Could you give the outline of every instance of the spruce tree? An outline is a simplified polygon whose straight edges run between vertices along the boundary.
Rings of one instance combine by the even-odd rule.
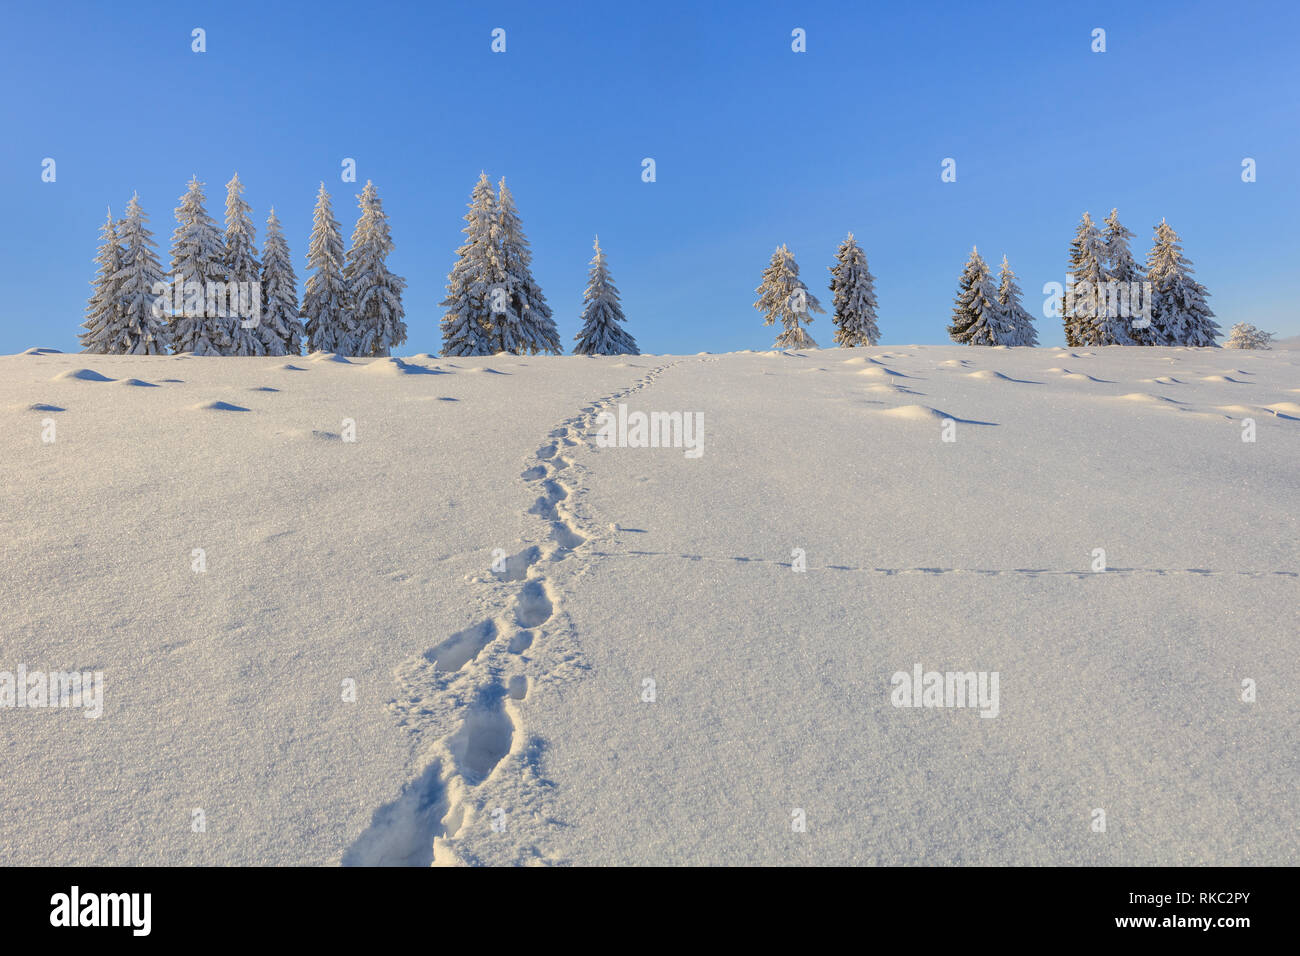
[[[1135,285],[1145,281],[1145,274],[1132,255],[1127,241],[1135,235],[1119,222],[1116,207],[1105,221],[1104,241],[1107,255],[1106,264],[1106,281],[1117,283],[1117,302],[1121,304],[1129,302],[1128,316],[1116,315],[1110,319],[1110,337],[1114,344],[1126,344],[1147,345],[1152,344],[1151,327],[1134,327],[1134,321],[1140,321],[1141,316],[1135,314],[1137,301],[1130,293]]]
[[[960,344],[989,346],[1008,343],[1009,333],[1005,328],[987,265],[974,246],[959,281],[959,293],[955,301],[952,324],[948,328],[950,339]]]
[[[339,223],[333,216],[330,197],[322,182],[319,189],[309,243],[308,263],[313,272],[307,279],[302,305],[309,350],[345,354],[349,354],[354,341],[355,329],[343,273],[345,256]]]
[[[833,296],[833,323],[835,327],[834,341],[841,347],[874,346],[880,338],[876,315],[877,301],[874,289],[875,277],[869,272],[866,255],[850,232],[837,251],[835,265],[829,268],[832,275],[830,286]]]
[[[1037,345],[1037,336],[1032,317],[1021,305],[1021,290],[1016,282],[1016,277],[1004,254],[999,275],[999,286],[996,299],[1004,331],[998,344],[1033,347]]]
[[[244,188],[236,172],[227,185],[224,261],[226,266],[227,311],[232,341],[228,354],[238,356],[252,356],[266,354],[264,339],[260,329],[262,303],[260,295],[254,295],[255,288],[260,281],[261,265],[258,260],[250,205],[241,197]],[[254,304],[259,310],[253,315]],[[246,302],[243,298],[244,294],[250,296]]]
[[[159,294],[158,287],[166,285],[151,232],[147,227],[147,218],[140,205],[137,195],[133,195],[126,209],[126,215],[120,226],[119,238],[122,245],[121,268],[115,277],[121,309],[118,331],[111,339],[112,350],[118,354],[149,355],[164,355],[171,344],[170,330],[166,322],[167,293]]]
[[[619,293],[611,278],[603,251],[597,237],[594,246],[595,254],[590,264],[589,280],[584,293],[585,305],[581,316],[582,326],[575,338],[574,354],[601,355],[639,354],[635,339],[622,327],[625,319],[620,303]]]
[[[457,251],[457,259],[448,277],[448,295],[440,304],[447,309],[441,321],[443,340],[442,354],[446,356],[466,356],[485,355],[493,353],[492,292],[495,285],[500,291],[497,298],[505,299],[501,268],[495,194],[486,173],[482,173],[472,192],[466,217],[466,241]]]
[[[178,225],[173,234],[171,264],[173,281],[181,283],[182,309],[172,316],[172,343],[176,352],[190,352],[196,355],[228,355],[233,345],[231,317],[214,314],[218,309],[208,307],[208,283],[225,283],[227,276],[223,236],[204,208],[205,196],[202,183],[192,176],[175,212]]]
[[[268,355],[297,355],[301,354],[304,331],[299,315],[299,304],[296,286],[296,275],[292,266],[290,253],[273,207],[268,218],[261,274],[262,308],[261,321],[258,327],[264,353]]]
[[[1152,323],[1156,345],[1215,347],[1219,327],[1213,320],[1214,314],[1205,302],[1209,293],[1193,276],[1192,264],[1182,253],[1179,237],[1163,219],[1155,229],[1155,241],[1147,262],[1148,277],[1152,284]]]
[[[531,271],[531,252],[511,193],[503,177],[500,181],[496,210],[500,252],[501,279],[506,293],[506,311],[502,314],[493,309],[494,347],[497,351],[560,354],[562,350],[557,328],[546,300]]]
[[[1224,348],[1247,349],[1271,349],[1272,333],[1263,331],[1248,323],[1236,323],[1231,327],[1229,336],[1224,344]]]
[[[358,199],[361,212],[352,237],[352,244],[347,254],[344,275],[356,329],[350,355],[389,356],[392,349],[406,342],[407,333],[401,296],[407,282],[388,269],[386,260],[393,247],[389,222],[372,182],[368,180]]]
[[[1085,212],[1070,248],[1068,270],[1073,286],[1073,295],[1067,299],[1062,309],[1067,346],[1087,346],[1113,344],[1110,339],[1109,322],[1105,314],[1106,250],[1105,242],[1089,213]]]
[[[118,231],[109,208],[107,220],[101,228],[102,242],[97,251],[95,261],[98,268],[92,284],[93,292],[86,311],[85,332],[78,333],[84,352],[110,354],[122,352],[122,305],[119,290],[119,273],[122,267],[123,250],[119,240]]]
[[[791,251],[784,244],[775,250],[767,268],[763,271],[761,285],[755,291],[759,297],[753,306],[765,314],[764,325],[771,325],[779,319],[783,329],[773,345],[775,349],[818,348],[803,324],[812,322],[811,312],[825,313],[824,309],[799,277],[799,268]]]

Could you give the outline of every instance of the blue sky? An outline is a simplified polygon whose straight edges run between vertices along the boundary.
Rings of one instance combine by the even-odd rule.
[[[884,343],[944,343],[957,278],[973,243],[993,263],[1008,254],[1045,345],[1063,341],[1058,321],[1041,318],[1043,282],[1063,281],[1068,242],[1084,209],[1100,219],[1117,205],[1141,259],[1162,216],[1178,231],[1223,327],[1246,320],[1284,336],[1300,332],[1297,308],[1300,6],[1293,3],[1017,3],[388,3],[363,3],[62,3],[9,5],[0,32],[0,177],[0,353],[41,345],[76,351],[100,223],[138,190],[166,263],[176,204],[192,173],[207,183],[210,213],[223,217],[224,183],[238,170],[262,237],[268,207],[277,206],[302,283],[315,189],[324,180],[349,237],[361,184],[373,178],[393,222],[393,268],[408,279],[406,353],[440,350],[439,309],[470,190],[481,169],[509,181],[534,248],[536,272],[568,345],[576,331],[593,236],[598,232],[641,349],[658,353],[768,348],[775,335],[752,306],[761,272],[777,244],[789,244],[812,291],[830,308],[827,268],[847,231],[858,236],[876,276]],[[821,345],[833,344],[829,312],[810,327]],[[340,181],[343,158],[356,159],[359,183]],[[1258,182],[1241,182],[1242,158],[1257,160]],[[957,182],[940,182],[941,160],[957,160]],[[506,29],[506,53],[491,53],[491,30]],[[1107,52],[1091,52],[1093,28],[1107,30]],[[207,52],[191,52],[193,28],[206,29]],[[655,158],[657,182],[641,181],[642,158]],[[793,28],[807,31],[807,53],[791,51]],[[41,182],[43,158],[56,159],[57,181]]]

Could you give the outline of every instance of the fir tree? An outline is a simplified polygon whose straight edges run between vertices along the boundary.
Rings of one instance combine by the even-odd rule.
[[[772,348],[781,349],[818,348],[803,324],[812,322],[811,312],[824,313],[824,309],[799,277],[798,265],[791,251],[784,244],[775,250],[767,268],[763,272],[761,285],[755,291],[759,297],[753,306],[765,314],[764,325],[771,325],[779,319],[783,329]]]
[[[876,315],[877,301],[874,289],[875,278],[869,271],[865,253],[857,243],[851,232],[836,252],[836,265],[829,268],[832,275],[830,286],[833,296],[833,323],[835,327],[834,341],[842,347],[875,346],[880,338]]]
[[[389,356],[392,349],[406,342],[407,333],[401,296],[407,282],[388,269],[386,260],[393,247],[389,222],[372,182],[368,180],[358,199],[361,212],[353,234],[344,273],[356,330],[349,354],[379,356]]]
[[[1191,262],[1183,255],[1178,236],[1163,219],[1155,229],[1155,241],[1147,262],[1148,277],[1152,284],[1151,318],[1156,345],[1215,347],[1219,326],[1212,320],[1214,314],[1206,304],[1207,290],[1192,277],[1194,273]]]
[[[299,316],[299,304],[296,286],[296,275],[292,266],[290,253],[273,207],[268,218],[261,274],[262,308],[261,321],[258,327],[264,353],[268,355],[297,355],[301,353],[304,329]]]
[[[254,294],[260,279],[261,265],[258,260],[250,205],[242,198],[243,186],[236,172],[227,185],[224,261],[226,266],[227,312],[232,343],[227,355],[250,356],[266,354],[264,338],[260,330],[262,301],[260,294]]]
[[[166,285],[151,232],[147,227],[147,218],[140,205],[137,195],[133,195],[126,209],[126,216],[120,225],[121,265],[116,280],[121,309],[118,331],[111,341],[113,351],[119,354],[148,355],[164,355],[171,344],[169,327],[165,321],[167,294],[157,291]]]
[[[1224,344],[1224,348],[1247,349],[1270,349],[1273,337],[1272,333],[1263,331],[1249,323],[1237,323],[1231,327],[1229,336]]]
[[[309,268],[314,270],[307,280],[302,305],[309,350],[347,354],[354,342],[355,328],[343,273],[345,256],[339,223],[333,216],[330,197],[322,182],[319,189],[309,243],[308,260]]]
[[[494,285],[499,291],[495,298],[505,299],[502,285],[495,194],[486,173],[482,173],[474,188],[466,217],[466,241],[457,251],[457,259],[448,278],[448,295],[440,304],[447,309],[442,319],[443,356],[470,356],[491,354],[493,350],[492,311]]]
[[[500,182],[496,210],[500,252],[501,279],[506,293],[506,310],[502,313],[493,309],[494,346],[497,351],[560,354],[562,350],[556,325],[544,296],[531,271],[531,253],[528,241],[522,230],[520,219],[511,194],[503,177]]]
[[[171,261],[173,281],[182,284],[183,308],[172,316],[172,342],[176,352],[190,352],[196,355],[227,355],[233,346],[230,317],[214,314],[220,310],[208,304],[208,283],[225,283],[227,275],[224,244],[222,235],[204,207],[203,183],[192,177],[175,213],[178,225],[173,234]]]
[[[1128,303],[1128,316],[1114,315],[1110,324],[1111,334],[1114,344],[1128,344],[1151,345],[1151,328],[1134,326],[1134,321],[1142,319],[1136,312],[1137,301],[1131,292],[1145,280],[1145,274],[1132,255],[1127,241],[1135,235],[1118,221],[1117,209],[1113,208],[1105,223],[1104,241],[1107,255],[1106,266],[1106,280],[1118,284],[1117,296],[1119,304]]]
[[[122,268],[123,250],[118,235],[117,224],[113,221],[110,208],[105,224],[101,228],[102,241],[95,259],[98,267],[96,277],[92,282],[93,293],[89,301],[83,326],[86,331],[79,334],[84,352],[109,354],[122,352],[122,306],[119,288],[119,274]]]
[[[1106,250],[1105,242],[1089,213],[1085,211],[1071,246],[1068,270],[1074,288],[1063,309],[1067,346],[1086,346],[1112,344],[1108,319],[1105,314]]]
[[[589,280],[584,295],[585,306],[581,316],[582,328],[575,338],[574,354],[601,355],[639,354],[635,339],[622,327],[625,319],[620,303],[619,293],[611,278],[603,251],[597,237],[594,246],[595,254],[590,264]]]
[[[1011,346],[1025,346],[1032,347],[1037,345],[1037,336],[1032,317],[1021,305],[1021,290],[1016,282],[1016,277],[1005,254],[1000,269],[997,299],[1002,326],[1005,330],[999,343]]]
[[[993,346],[1006,343],[1011,333],[1004,327],[1002,316],[987,265],[974,246],[959,281],[959,292],[953,312],[953,321],[948,330],[951,339],[960,344]]]

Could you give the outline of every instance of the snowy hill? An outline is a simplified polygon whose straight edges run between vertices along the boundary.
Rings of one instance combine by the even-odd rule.
[[[0,790],[0,864],[387,864],[472,863],[1287,864],[1300,848],[1294,781],[1300,699],[1291,675],[1300,625],[1300,357],[1293,351],[900,347],[691,356],[344,359],[325,355],[264,359],[28,354],[0,358],[0,416],[6,433],[1,670],[102,672],[102,716],[53,707],[0,709],[7,786]],[[981,674],[982,707],[900,706],[900,689],[911,674]],[[702,423],[697,458],[684,447],[635,447],[637,411]],[[630,442],[599,442],[602,426]]]

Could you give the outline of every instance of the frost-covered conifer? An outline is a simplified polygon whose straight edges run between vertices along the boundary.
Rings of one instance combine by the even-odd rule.
[[[960,344],[993,346],[1006,343],[1011,334],[1005,327],[987,264],[974,246],[959,281],[959,293],[955,301],[952,324],[948,328],[950,339]]]
[[[1270,349],[1273,337],[1272,333],[1263,331],[1248,323],[1237,323],[1231,327],[1229,336],[1224,344],[1224,348],[1249,349]]]
[[[301,353],[304,330],[300,317],[295,272],[292,266],[290,253],[273,207],[268,218],[261,274],[262,308],[261,320],[258,328],[264,353],[270,355],[297,355]]]
[[[226,282],[225,248],[222,235],[204,207],[203,183],[192,177],[175,213],[178,225],[173,234],[171,258],[172,280],[181,284],[182,306],[179,312],[173,310],[171,335],[174,351],[205,355],[229,354],[233,345],[232,318],[213,314],[221,310],[208,307],[208,284]]]
[[[837,252],[835,265],[829,268],[832,275],[830,286],[833,296],[833,323],[836,329],[833,340],[842,347],[872,346],[878,343],[880,336],[876,316],[877,301],[874,289],[875,278],[869,270],[865,253],[857,243],[851,232]]]
[[[126,216],[119,226],[119,238],[122,246],[121,267],[115,278],[121,311],[117,332],[109,341],[110,350],[116,354],[155,355],[165,354],[171,344],[169,327],[166,322],[167,292],[160,292],[166,285],[151,232],[147,227],[147,218],[140,205],[137,195],[133,195],[126,209]]]
[[[1156,345],[1215,347],[1219,328],[1206,301],[1209,294],[1203,286],[1193,278],[1194,271],[1191,262],[1184,256],[1176,234],[1164,220],[1155,228],[1155,241],[1147,262],[1148,277],[1152,284],[1152,322]]]
[[[589,280],[584,295],[585,306],[581,316],[582,326],[575,339],[577,343],[572,351],[576,354],[601,355],[639,354],[635,339],[622,327],[625,319],[620,303],[619,293],[611,278],[604,254],[597,237],[594,246],[595,254],[590,264]]]
[[[997,299],[1003,331],[997,344],[1032,347],[1037,345],[1037,336],[1032,317],[1021,305],[1021,290],[1016,282],[1016,277],[1005,254],[1000,269]]]
[[[118,275],[122,267],[123,250],[119,240],[117,226],[113,220],[110,209],[105,223],[101,228],[102,241],[95,259],[98,268],[92,284],[93,294],[89,300],[83,327],[86,331],[79,334],[84,353],[116,353],[121,346],[122,312]]]
[[[493,308],[494,346],[496,351],[560,354],[562,350],[556,325],[544,296],[531,271],[531,252],[511,193],[501,178],[496,208],[500,255],[501,277],[506,293],[506,309],[503,313]]]
[[[784,244],[775,250],[767,268],[763,272],[761,285],[755,290],[759,298],[753,306],[765,314],[764,325],[771,325],[780,320],[783,330],[772,346],[777,349],[818,348],[803,324],[813,322],[810,312],[825,313],[824,309],[799,277],[799,269],[793,253]]]
[[[232,342],[227,355],[250,356],[266,354],[264,338],[259,327],[262,320],[261,312],[264,305],[259,290],[261,266],[258,260],[250,205],[241,197],[244,188],[236,172],[227,185],[224,260],[227,272],[225,305]]]
[[[313,272],[307,279],[302,305],[309,350],[347,354],[354,342],[355,328],[343,273],[345,258],[339,223],[333,216],[330,197],[322,182],[319,189],[309,243],[308,263]]]
[[[457,251],[457,259],[448,277],[448,295],[440,304],[447,309],[441,321],[443,340],[442,354],[446,356],[469,356],[490,354],[495,351],[493,339],[492,314],[494,303],[505,309],[505,292],[502,284],[495,194],[486,173],[482,173],[474,188],[466,215],[465,242]],[[493,296],[494,285],[500,291]]]
[[[1062,310],[1067,346],[1086,346],[1111,344],[1109,320],[1106,314],[1104,289],[1107,276],[1107,252],[1105,242],[1089,213],[1085,212],[1070,247],[1068,273],[1073,284],[1072,295],[1066,298]]]
[[[1134,326],[1135,320],[1140,321],[1142,316],[1138,314],[1138,300],[1148,307],[1150,305],[1137,287],[1145,280],[1145,272],[1132,255],[1127,241],[1135,235],[1118,221],[1117,209],[1113,208],[1105,223],[1104,239],[1106,251],[1107,302],[1110,306],[1110,283],[1115,283],[1115,301],[1121,306],[1127,303],[1127,315],[1114,314],[1110,318],[1108,334],[1112,344],[1128,344],[1151,345],[1151,327]]]
[[[406,342],[407,333],[401,296],[407,282],[388,269],[386,260],[393,247],[388,219],[373,183],[369,180],[358,197],[361,213],[354,231],[344,271],[348,297],[356,328],[349,355],[389,356],[392,349]]]

